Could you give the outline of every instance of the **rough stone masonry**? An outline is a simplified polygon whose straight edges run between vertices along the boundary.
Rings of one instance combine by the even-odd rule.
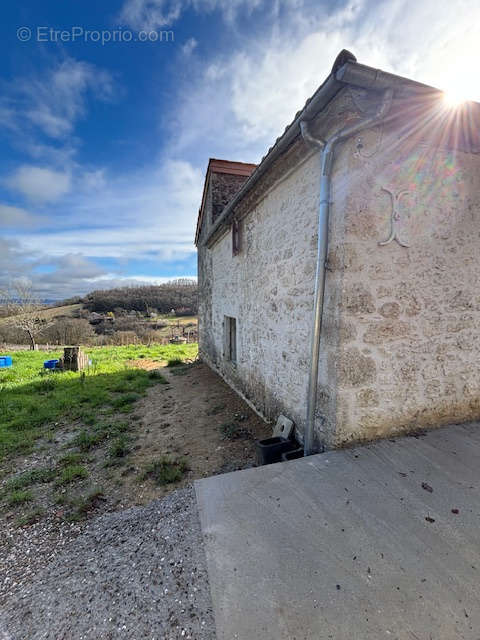
[[[468,133],[455,131],[464,121],[449,114],[440,99],[412,98],[395,101],[389,121],[345,140],[337,149],[332,179],[329,249],[319,371],[316,428],[317,442],[330,447],[453,422],[464,422],[480,418],[480,296],[478,258],[480,251],[480,157],[468,140]],[[243,197],[234,209],[241,233],[241,251],[232,256],[231,228],[224,228],[212,236],[212,214],[206,210],[199,236],[200,355],[267,418],[274,419],[282,412],[295,421],[300,438],[305,424],[316,250],[320,170],[319,153],[307,147],[299,136]],[[346,87],[311,123],[313,132],[324,139],[346,124],[364,117],[365,111],[380,100],[379,94],[361,95]],[[229,317],[236,320],[236,362],[229,361],[226,345],[226,321]]]

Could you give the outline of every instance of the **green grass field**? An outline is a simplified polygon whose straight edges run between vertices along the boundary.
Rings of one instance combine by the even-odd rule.
[[[61,357],[62,352],[22,351],[12,353],[14,365],[11,369],[0,369],[0,460],[10,455],[29,453],[38,437],[47,437],[54,430],[68,421],[87,426],[102,420],[108,421],[108,416],[117,413],[127,413],[131,411],[136,400],[143,396],[149,386],[164,381],[157,371],[147,371],[129,366],[128,361],[144,358],[160,361],[186,360],[196,358],[197,344],[177,345],[103,347],[85,348],[93,364],[83,374],[71,372],[50,372],[43,369],[44,360]]]

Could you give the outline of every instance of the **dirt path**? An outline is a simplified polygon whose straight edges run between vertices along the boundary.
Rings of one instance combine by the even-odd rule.
[[[166,454],[185,458],[190,469],[176,486],[184,486],[195,479],[248,467],[255,464],[254,441],[271,435],[271,427],[265,424],[228,385],[205,365],[198,363],[185,368],[181,367],[163,368],[162,372],[170,384],[156,386],[149,390],[148,395],[138,403],[135,413],[140,417],[139,426],[138,448],[132,457],[132,467],[142,468],[155,456]],[[172,487],[155,487],[149,482],[139,483],[129,474],[125,483],[125,501],[129,500],[128,504],[143,504],[168,492]]]

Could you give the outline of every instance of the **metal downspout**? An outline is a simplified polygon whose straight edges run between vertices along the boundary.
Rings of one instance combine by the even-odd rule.
[[[322,324],[328,243],[331,176],[334,158],[334,150],[337,143],[346,138],[364,129],[379,123],[385,118],[391,106],[393,95],[393,89],[388,88],[384,93],[381,105],[375,114],[369,118],[337,132],[327,141],[314,138],[308,131],[308,124],[305,120],[299,123],[302,136],[306,142],[322,149],[318,226],[318,236],[312,335],[311,352],[308,386],[306,426],[304,436],[304,456],[314,454],[314,437],[319,361],[319,352]]]

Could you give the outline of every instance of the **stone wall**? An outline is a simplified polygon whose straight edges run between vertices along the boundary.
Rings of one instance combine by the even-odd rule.
[[[476,374],[480,355],[479,231],[480,203],[480,156],[463,151],[452,151],[424,133],[421,139],[399,122],[365,131],[338,147],[332,180],[330,238],[317,399],[316,431],[318,443],[333,446],[480,417],[480,377]],[[298,141],[240,204],[235,214],[242,216],[242,252],[232,257],[230,230],[212,244],[210,249],[199,242],[200,355],[215,368],[266,417],[274,420],[281,411],[294,420],[300,433],[304,430],[312,319],[319,175],[319,158]],[[362,117],[351,94],[345,91],[313,125],[324,138],[343,123]],[[224,358],[224,316],[237,317],[238,361],[235,367]]]
[[[241,222],[242,250],[238,256],[232,256],[231,230],[208,249],[199,242],[200,353],[202,358],[213,366],[268,419],[275,419],[281,411],[293,418],[298,426],[304,423],[310,339],[316,242],[316,216],[318,197],[318,156],[311,156],[285,178],[281,172],[279,183],[263,197]],[[237,321],[237,362],[235,367],[224,358],[224,316],[236,317]]]
[[[225,207],[246,180],[247,176],[234,175],[212,171],[209,177],[208,187],[205,200],[205,211],[199,236],[198,249],[198,270],[199,300],[199,342],[207,360],[207,355],[212,362],[217,362],[222,356],[222,352],[217,353],[217,342],[214,335],[214,328],[212,320],[212,294],[215,275],[212,269],[212,254],[205,246],[205,240],[214,223]],[[226,267],[231,268],[227,263]]]
[[[329,371],[336,379],[333,411],[323,397],[329,391],[320,387],[321,411],[330,418],[329,429],[319,424],[323,439],[335,446],[358,440],[366,440],[448,423],[476,420],[480,417],[480,379],[478,372],[480,357],[480,272],[478,265],[480,250],[480,155],[435,146],[426,136],[407,135],[397,127],[374,129],[345,144],[338,154],[333,192],[333,221],[329,261],[336,276],[338,292],[334,350],[327,354]]]

